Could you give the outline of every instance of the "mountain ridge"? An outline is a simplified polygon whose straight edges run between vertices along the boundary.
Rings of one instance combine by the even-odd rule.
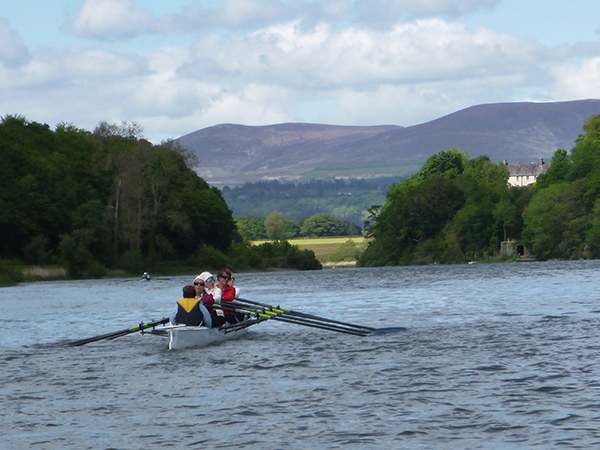
[[[469,107],[428,122],[407,127],[395,125],[353,126],[299,123],[286,123],[256,126],[229,124],[220,124],[195,131],[175,140],[198,157],[197,174],[216,187],[240,185],[244,183],[265,180],[297,181],[335,177],[365,178],[370,177],[408,176],[418,170],[431,155],[454,148],[468,151],[470,157],[486,155],[493,161],[525,162],[536,161],[541,157],[549,160],[558,148],[571,149],[575,140],[582,132],[585,121],[595,114],[600,114],[600,98],[562,102],[538,103],[527,102],[482,104]],[[228,164],[220,164],[224,158]]]

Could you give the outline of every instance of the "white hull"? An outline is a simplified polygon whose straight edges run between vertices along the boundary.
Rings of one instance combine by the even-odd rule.
[[[247,328],[236,329],[232,328],[228,329],[227,326],[219,328],[207,328],[202,326],[198,327],[181,325],[165,325],[164,330],[167,332],[169,340],[169,349],[174,350],[192,347],[203,347],[229,340],[238,339],[246,334]]]

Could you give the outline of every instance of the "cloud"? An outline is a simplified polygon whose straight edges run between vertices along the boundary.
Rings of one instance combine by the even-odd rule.
[[[109,84],[149,74],[146,59],[137,56],[125,55],[100,48],[74,49],[63,50],[47,49],[34,52],[27,64],[5,70],[0,70],[0,87],[19,89],[43,90],[50,90],[67,86],[75,87],[80,86],[86,86],[94,89],[111,88]]]
[[[410,0],[328,0],[317,2],[310,0],[285,1],[281,0],[220,0],[212,6],[206,6],[200,2],[192,2],[178,13],[156,17],[146,10],[137,8],[133,0],[85,0],[74,18],[67,22],[67,26],[79,37],[99,39],[130,38],[146,34],[197,33],[228,30],[228,34],[243,30],[254,30],[272,25],[295,21],[301,21],[309,25],[325,22],[343,27],[354,24],[377,28],[391,26],[401,20],[410,20],[435,16],[456,17],[480,10],[493,9],[501,0],[432,0],[417,2]]]
[[[85,0],[78,12],[77,17],[73,20],[68,25],[77,36],[88,38],[100,38],[131,37],[146,31],[151,27],[154,20],[151,14],[145,11],[133,9],[134,4],[133,0]]]
[[[353,13],[354,18],[364,24],[369,24],[373,26],[380,26],[400,21],[434,17],[454,18],[482,10],[490,10],[500,4],[502,0],[429,0],[425,1],[403,0],[359,0],[354,2],[350,2],[349,11]]]
[[[93,44],[28,52],[19,36],[0,20],[0,39],[17,44],[14,56],[0,54],[0,88],[11,88],[11,97],[3,102],[3,110],[46,122],[77,121],[76,125],[92,130],[99,121],[140,123],[153,141],[177,137],[201,128],[224,122],[257,125],[290,121],[358,125],[395,124],[408,126],[430,120],[475,104],[503,101],[541,100],[554,101],[597,96],[599,87],[597,41],[550,49],[533,40],[481,28],[474,31],[455,19],[462,14],[495,7],[498,1],[489,0],[456,2],[448,0],[431,0],[423,2],[368,0],[285,1],[225,0],[211,7],[195,1],[175,14],[156,16],[135,6],[146,4],[129,0],[85,0],[70,24],[79,36],[96,40]],[[169,33],[180,33],[166,39],[139,39],[127,50],[127,42],[142,34]]]
[[[11,29],[9,23],[6,19],[0,18],[0,65],[8,68],[22,65],[29,61],[30,56],[22,38],[19,34]]]
[[[548,89],[544,94],[553,97],[576,99],[597,98],[600,91],[600,57],[595,57],[584,61],[579,64],[570,63],[560,64],[553,67],[549,71],[553,81],[549,84]]]
[[[272,26],[241,37],[228,37],[212,36],[201,39],[191,49],[190,58],[179,70],[181,76],[217,80],[226,76],[230,83],[259,83],[278,84],[301,90],[339,89],[352,87],[358,90],[373,88],[383,84],[405,84],[417,82],[451,80],[464,77],[478,77],[501,73],[509,73],[535,63],[539,47],[533,42],[483,30],[471,34],[462,24],[445,22],[439,19],[416,20],[387,30],[379,31],[351,26],[339,32],[322,23],[308,29],[298,22]]]

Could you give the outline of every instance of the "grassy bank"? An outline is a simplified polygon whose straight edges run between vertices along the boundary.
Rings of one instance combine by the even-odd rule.
[[[302,238],[287,241],[302,250],[308,249],[313,251],[317,260],[325,267],[355,267],[356,259],[366,244],[365,239],[360,236],[350,237]],[[71,279],[66,268],[59,266],[26,266],[17,261],[7,260],[0,260],[0,286],[11,286],[21,282],[60,280]],[[190,266],[184,263],[176,264],[172,262],[163,266],[153,267],[152,275],[173,275],[193,273],[197,270],[197,265]],[[103,278],[116,278],[139,277],[143,270],[134,274],[121,270],[109,270],[103,274]],[[268,241],[254,241],[255,246]]]

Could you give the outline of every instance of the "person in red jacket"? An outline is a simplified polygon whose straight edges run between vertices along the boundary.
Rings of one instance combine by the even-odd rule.
[[[218,284],[217,286],[221,292],[221,301],[224,303],[232,301],[239,296],[239,290],[235,285],[235,278],[229,268],[222,268],[217,273]],[[244,320],[244,316],[242,313],[238,313],[224,309],[225,318],[227,323],[238,323]]]

